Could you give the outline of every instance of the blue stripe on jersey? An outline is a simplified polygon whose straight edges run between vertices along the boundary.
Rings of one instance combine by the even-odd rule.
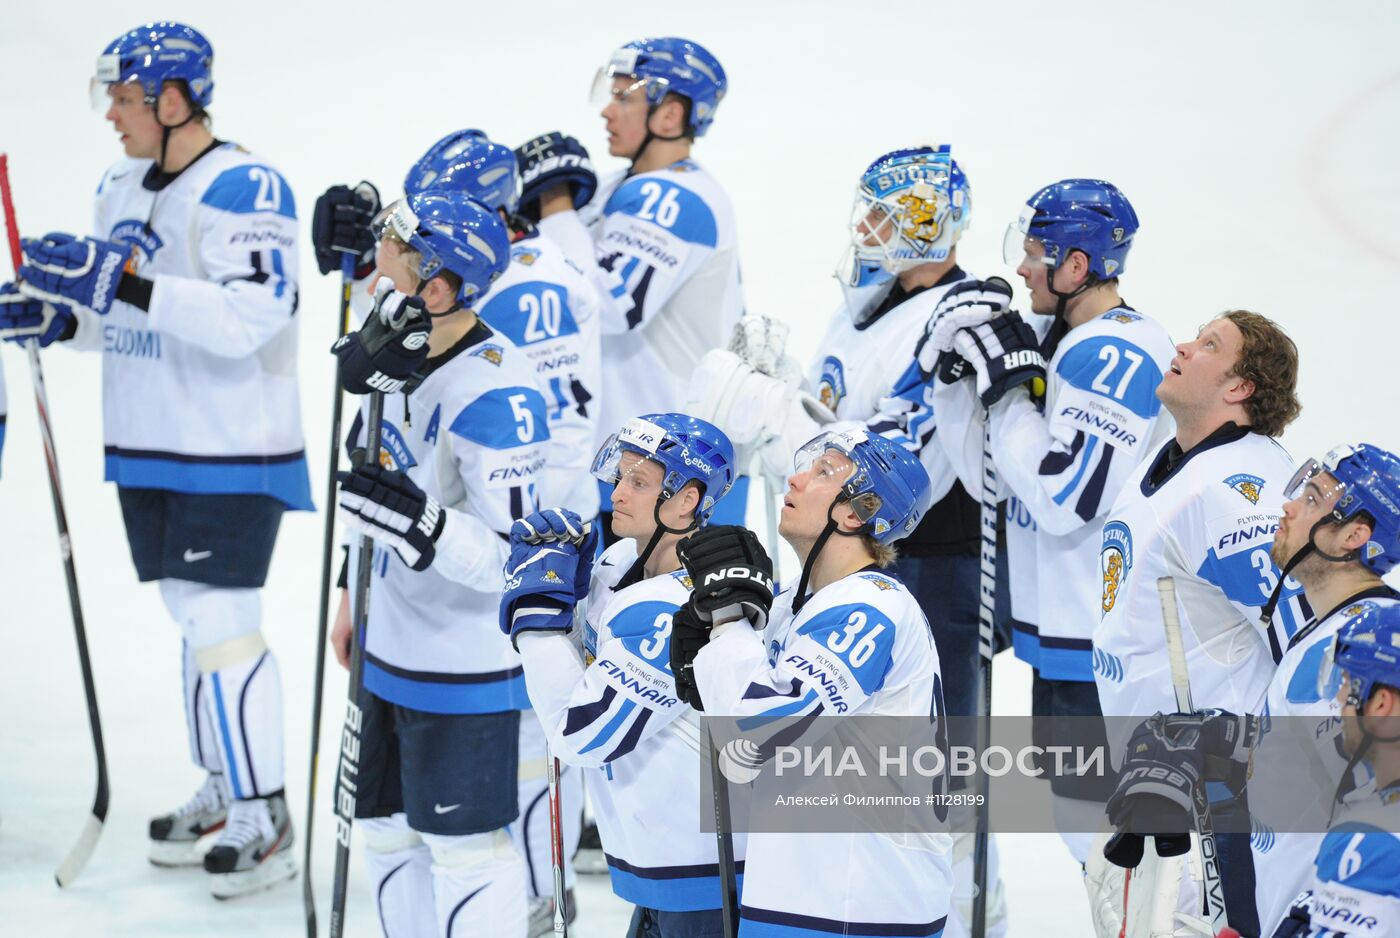
[[[847,922],[774,910],[761,909],[743,905],[741,909],[741,932],[745,938],[797,938],[801,936],[819,936],[840,935],[846,938],[886,938],[890,936],[911,936],[915,938],[936,938],[943,933],[947,917],[928,923],[912,923],[904,924]]]
[[[635,701],[627,699],[622,704],[616,714],[590,742],[579,750],[581,755],[601,746],[611,738],[625,721],[630,713],[638,707]]]
[[[492,389],[484,393],[461,411],[452,422],[449,430],[462,438],[496,450],[509,449],[548,439],[547,416],[544,398],[537,389],[519,386]]]
[[[1118,401],[1143,418],[1156,417],[1162,405],[1154,392],[1164,376],[1151,355],[1132,343],[1111,336],[1095,336],[1078,343],[1068,350],[1056,367],[1056,371],[1069,384],[1082,390]]]
[[[202,457],[176,453],[125,450],[109,445],[105,451],[105,479],[124,487],[166,490],[191,494],[264,494],[280,500],[291,510],[314,510],[304,452],[269,456]]]
[[[618,746],[614,749],[604,758],[604,762],[610,762],[634,750],[640,741],[645,728],[653,711],[644,708],[634,721]]]
[[[630,179],[618,188],[608,200],[604,209],[605,217],[620,212],[657,225],[679,238],[690,243],[713,247],[717,244],[717,225],[713,212],[703,198],[683,187],[648,176]]]
[[[608,710],[617,694],[615,687],[607,686],[599,700],[589,704],[570,707],[567,712],[567,720],[562,734],[567,736],[579,731],[590,725]]]
[[[228,168],[219,175],[204,193],[201,202],[214,208],[237,214],[246,214],[269,211],[290,219],[296,219],[295,198],[280,174],[269,167],[258,165]]]
[[[1080,463],[1072,479],[1053,499],[1056,504],[1062,504],[1073,493],[1080,483],[1088,467],[1099,440],[1097,436],[1090,436],[1080,455]]]
[[[1343,822],[1328,831],[1315,859],[1316,876],[1322,883],[1338,882],[1353,890],[1391,898],[1400,898],[1400,836],[1372,825],[1356,822]],[[1328,923],[1319,921],[1319,916],[1314,911],[1313,925]]]
[[[1332,645],[1332,638],[1314,642],[1303,654],[1302,659],[1293,673],[1286,688],[1286,699],[1295,703],[1310,703],[1319,702],[1322,698],[1318,688],[1319,674],[1328,650]]]
[[[613,891],[619,898],[642,907],[671,912],[700,911],[721,908],[722,900],[717,864],[669,867],[647,867],[635,866],[605,853]],[[742,893],[743,861],[736,861],[738,888]]]
[[[505,333],[516,345],[524,346],[579,333],[579,328],[568,303],[567,287],[547,281],[530,281],[512,286],[491,297],[478,313],[493,330]]]
[[[235,799],[243,799],[244,795],[237,769],[237,764],[232,747],[232,742],[226,714],[226,710],[219,673],[213,671],[211,675],[219,723],[220,735],[225,755],[224,764],[227,769],[233,795]]]
[[[1016,657],[1033,667],[1038,667],[1039,661],[1040,643],[1038,627],[1012,619],[1010,623],[1012,633],[1013,651]]]
[[[416,679],[411,672],[395,669],[395,674],[367,655],[364,665],[363,687],[386,701],[420,711],[445,714],[488,713],[528,709],[530,705],[526,691],[522,667],[484,675],[450,675],[463,679],[459,682],[433,680],[426,676]]]
[[[1075,639],[1056,636],[1040,636],[1037,668],[1042,678],[1063,681],[1094,682],[1092,641],[1087,639]]]
[[[1196,575],[1220,588],[1227,598],[1242,605],[1253,607],[1262,607],[1270,594],[1279,572],[1270,559],[1269,543],[1261,540],[1251,549],[1239,550],[1221,557],[1214,546],[1210,548]],[[1286,588],[1282,591],[1281,601],[1297,596],[1301,590]]]
[[[803,697],[796,701],[772,708],[763,712],[737,721],[737,727],[744,732],[759,728],[780,719],[800,712],[810,705],[817,696],[816,689],[810,689]],[[745,697],[750,697],[746,692]]]

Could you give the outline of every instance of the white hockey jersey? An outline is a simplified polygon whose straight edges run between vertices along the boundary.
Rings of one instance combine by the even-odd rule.
[[[312,509],[300,417],[297,374],[298,239],[295,200],[280,173],[234,143],[217,143],[159,189],[152,160],[123,159],[108,171],[97,190],[94,231],[98,237],[132,246],[134,272],[155,282],[148,312],[118,300],[104,317],[79,316],[74,345],[103,351],[105,477],[121,486],[193,493],[267,494],[294,509]]]
[[[597,444],[601,374],[600,302],[592,284],[549,238],[533,233],[512,244],[510,265],[477,307],[479,315],[493,330],[509,337],[530,362],[546,403],[550,434],[549,452],[540,495],[541,505],[569,507],[587,521],[597,515],[599,502],[598,487],[589,470]]]
[[[613,588],[636,559],[635,542],[623,539],[605,551],[594,566],[582,629],[569,635],[524,633],[519,641],[531,701],[548,737],[551,752],[564,762],[588,767],[587,784],[615,894],[641,907],[666,911],[693,911],[719,908],[722,902],[715,835],[701,833],[700,730],[697,713],[677,698],[670,665],[671,617],[688,598],[691,586],[684,570],[648,578],[614,592]],[[744,837],[734,837],[735,861],[743,871]]]
[[[748,718],[882,714],[942,719],[944,714],[938,656],[928,622],[916,601],[896,578],[872,567],[845,577],[815,593],[794,617],[791,588],[775,598],[768,627],[760,634],[741,621],[723,630],[697,654],[693,670],[708,712]],[[753,833],[749,835],[740,934],[939,936],[949,915],[952,893],[951,836],[940,833]]]
[[[419,573],[411,570],[392,549],[375,548],[365,649],[364,687],[383,699],[412,709],[440,713],[482,713],[528,708],[520,660],[497,625],[509,531],[513,522],[538,508],[537,490],[544,471],[549,434],[546,407],[524,353],[481,321],[449,351],[428,360],[428,377],[410,394],[385,395],[380,462],[403,472],[444,508],[447,518],[431,567]],[[363,445],[367,397],[351,432],[352,445]],[[350,571],[357,570],[359,538],[352,543]]]
[[[1303,751],[1291,745],[1286,752],[1275,753],[1268,745],[1259,748],[1250,777],[1290,780],[1288,788],[1330,793],[1335,790],[1346,769],[1347,759],[1341,747],[1342,732],[1341,711],[1337,701],[1318,692],[1319,676],[1326,654],[1341,626],[1368,607],[1400,604],[1400,593],[1386,586],[1379,586],[1354,596],[1294,634],[1269,684],[1264,714],[1267,726],[1275,719],[1311,719],[1317,726],[1306,735],[1289,726],[1289,743],[1295,735],[1312,743]],[[1307,886],[1315,857],[1322,844],[1323,834],[1274,831],[1259,824],[1250,841],[1254,853],[1257,909],[1263,935],[1269,935],[1288,912],[1292,900]],[[1251,798],[1251,808],[1258,809],[1258,793]]]
[[[1260,713],[1281,650],[1306,619],[1300,587],[1288,584],[1268,635],[1258,618],[1280,575],[1269,556],[1293,462],[1284,449],[1272,439],[1228,423],[1169,466],[1168,456],[1180,452],[1172,440],[1131,475],[1103,525],[1098,572],[1103,616],[1093,636],[1093,666],[1103,713],[1107,716],[1147,716],[1176,709],[1163,630],[1157,578],[1174,576],[1194,706],[1221,708],[1234,713]],[[1110,740],[1115,762],[1127,740],[1112,738],[1115,729],[1132,721],[1110,721]]]
[[[696,163],[687,159],[658,170],[628,176],[625,172],[602,180],[592,202],[580,213],[566,212],[544,219],[540,227],[566,248],[579,249],[579,226],[591,227],[595,264],[605,273],[602,349],[608,366],[603,375],[600,434],[607,435],[627,419],[640,413],[672,411],[684,400],[685,385],[703,354],[726,343],[743,310],[736,226],[730,200],[717,181]]]
[[[1094,568],[1100,546],[1102,520],[1136,466],[1170,433],[1172,422],[1154,394],[1175,352],[1166,331],[1154,321],[1122,305],[1065,333],[1049,362],[1043,412],[1024,388],[1013,389],[990,409],[991,452],[1004,495],[1015,496],[1015,504],[1008,504],[1006,533],[1014,618],[1022,625],[1015,634],[1015,651],[1046,679],[1092,681],[1092,637],[1099,618],[1100,589],[1096,579],[1085,574]],[[935,378],[935,401],[943,431],[939,434],[971,495],[980,498],[983,427],[980,404],[970,392],[971,381],[948,387]],[[1036,593],[1027,599],[1027,583],[1016,581],[1030,570]],[[1034,524],[1020,524],[1022,511]]]
[[[1290,917],[1306,924],[1284,934],[1301,938],[1389,938],[1400,933],[1400,832],[1400,783],[1394,782],[1349,808],[1327,833],[1314,859],[1311,886],[1294,900]]]

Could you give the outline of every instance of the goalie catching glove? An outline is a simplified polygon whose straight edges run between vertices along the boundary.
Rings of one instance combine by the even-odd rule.
[[[373,539],[380,544],[393,547],[405,564],[415,571],[424,571],[431,565],[436,554],[436,544],[445,526],[446,516],[438,502],[426,494],[405,473],[372,464],[360,466],[349,472],[336,473],[340,487],[338,515],[350,528]]]

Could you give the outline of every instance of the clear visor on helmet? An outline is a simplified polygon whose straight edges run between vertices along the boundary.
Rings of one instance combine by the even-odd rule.
[[[590,102],[597,108],[601,110],[614,101],[625,102],[639,95],[650,101],[657,101],[665,92],[669,84],[663,77],[635,77],[623,71],[616,70],[610,65],[599,69],[595,76],[590,93]],[[624,85],[613,82],[618,76],[632,80]]]
[[[1337,639],[1335,636],[1326,646],[1323,659],[1318,672],[1317,689],[1321,701],[1335,701],[1344,687],[1348,689],[1348,703],[1359,707],[1359,702],[1351,700],[1355,690],[1352,686],[1347,671],[1336,661]]]
[[[441,271],[442,265],[437,253],[427,244],[419,233],[420,220],[404,198],[400,198],[383,207],[371,222],[371,232],[377,243],[389,236],[420,255],[417,273],[422,280],[429,280]]]
[[[619,431],[609,436],[595,456],[590,470],[593,476],[603,482],[615,485],[632,469],[646,459],[647,453],[655,453],[665,437],[665,430],[652,422],[639,418],[632,418],[627,421]],[[629,460],[624,467],[624,455],[629,452],[635,453],[639,459]]]
[[[853,446],[865,438],[862,434],[824,432],[801,447],[794,456],[794,468],[797,473],[811,472],[811,482],[832,482],[852,498],[851,505],[858,519],[863,523],[868,522],[879,509],[881,502],[873,493],[861,493],[852,490],[859,488],[860,477],[859,468],[853,457]]]
[[[1316,490],[1316,494],[1322,499],[1330,502],[1340,498],[1347,488],[1345,483],[1333,477],[1325,480],[1319,477],[1329,473],[1328,467],[1336,465],[1353,454],[1352,448],[1348,446],[1341,446],[1330,451],[1323,461],[1312,458],[1305,460],[1291,478],[1284,493],[1286,499],[1293,500],[1303,496],[1311,483]]]
[[[1022,208],[1017,220],[1009,224],[1004,236],[1003,247],[1003,260],[1008,266],[1019,267],[1023,260],[1054,268],[1060,259],[1058,248],[1044,243],[1041,239],[1030,236],[1030,225],[1037,211],[1027,204]]]
[[[114,85],[132,85],[142,90],[142,103],[145,103],[144,87],[136,76],[128,76],[124,81],[121,76],[120,56],[115,54],[104,54],[97,58],[94,76],[90,80],[89,92],[91,105],[94,110],[105,110],[112,105],[110,90]]]

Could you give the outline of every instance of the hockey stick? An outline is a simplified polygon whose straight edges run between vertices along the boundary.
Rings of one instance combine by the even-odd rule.
[[[550,753],[546,740],[545,753],[547,776],[550,823],[552,872],[554,901],[553,924],[553,934],[568,937],[568,913],[564,871],[563,822],[560,795],[560,761]]]
[[[1192,797],[1201,858],[1205,897],[1205,910],[1209,915],[1213,930],[1218,933],[1227,926],[1223,888],[1208,798],[1203,784],[1194,785]],[[1158,578],[1157,583],[1171,673],[1178,711],[1185,713],[1194,712],[1174,582],[1172,576]]]
[[[326,652],[328,638],[331,589],[331,567],[334,550],[335,507],[337,491],[336,473],[339,466],[340,437],[343,406],[343,396],[337,375],[335,381],[328,462],[329,468],[325,506],[326,514],[323,542],[318,630],[311,724],[310,758],[302,876],[304,911],[308,938],[317,938],[317,923],[311,866],[317,780]],[[346,252],[342,258],[340,311],[338,337],[346,334],[349,328],[350,300],[354,277],[355,256]]]
[[[994,650],[994,621],[996,582],[998,481],[991,454],[991,431],[988,417],[984,430],[984,446],[982,458],[980,590],[979,603],[979,679],[981,698],[978,732],[978,749],[984,753],[990,744],[990,721],[992,698],[992,670]],[[974,843],[973,873],[974,883],[972,934],[975,938],[984,938],[986,930],[989,836],[989,784],[985,773],[978,773],[978,793],[982,798],[977,810],[977,827]]]
[[[737,894],[737,873],[734,855],[732,824],[727,781],[720,768],[720,753],[714,742],[712,731],[707,724],[705,732],[708,743],[717,848],[717,862],[721,891],[724,938],[736,938],[739,925],[739,914]]]
[[[350,838],[357,797],[362,712],[357,703],[363,681],[363,658],[373,564],[374,542],[367,534],[359,538],[350,645],[350,659],[345,720],[340,743],[335,804],[337,839],[329,928],[331,938],[344,936],[344,914],[347,894]],[[384,396],[382,392],[373,392],[370,398],[366,434],[365,459],[378,463],[381,443]]]
[[[101,724],[64,502],[37,337],[25,342],[58,534],[82,675],[97,770],[97,787],[91,812],[78,839],[54,873],[58,886],[67,887],[76,879],[90,858],[103,829],[109,802],[109,782]],[[0,154],[0,200],[3,204],[11,256],[16,275],[23,260],[9,178],[7,154]]]

